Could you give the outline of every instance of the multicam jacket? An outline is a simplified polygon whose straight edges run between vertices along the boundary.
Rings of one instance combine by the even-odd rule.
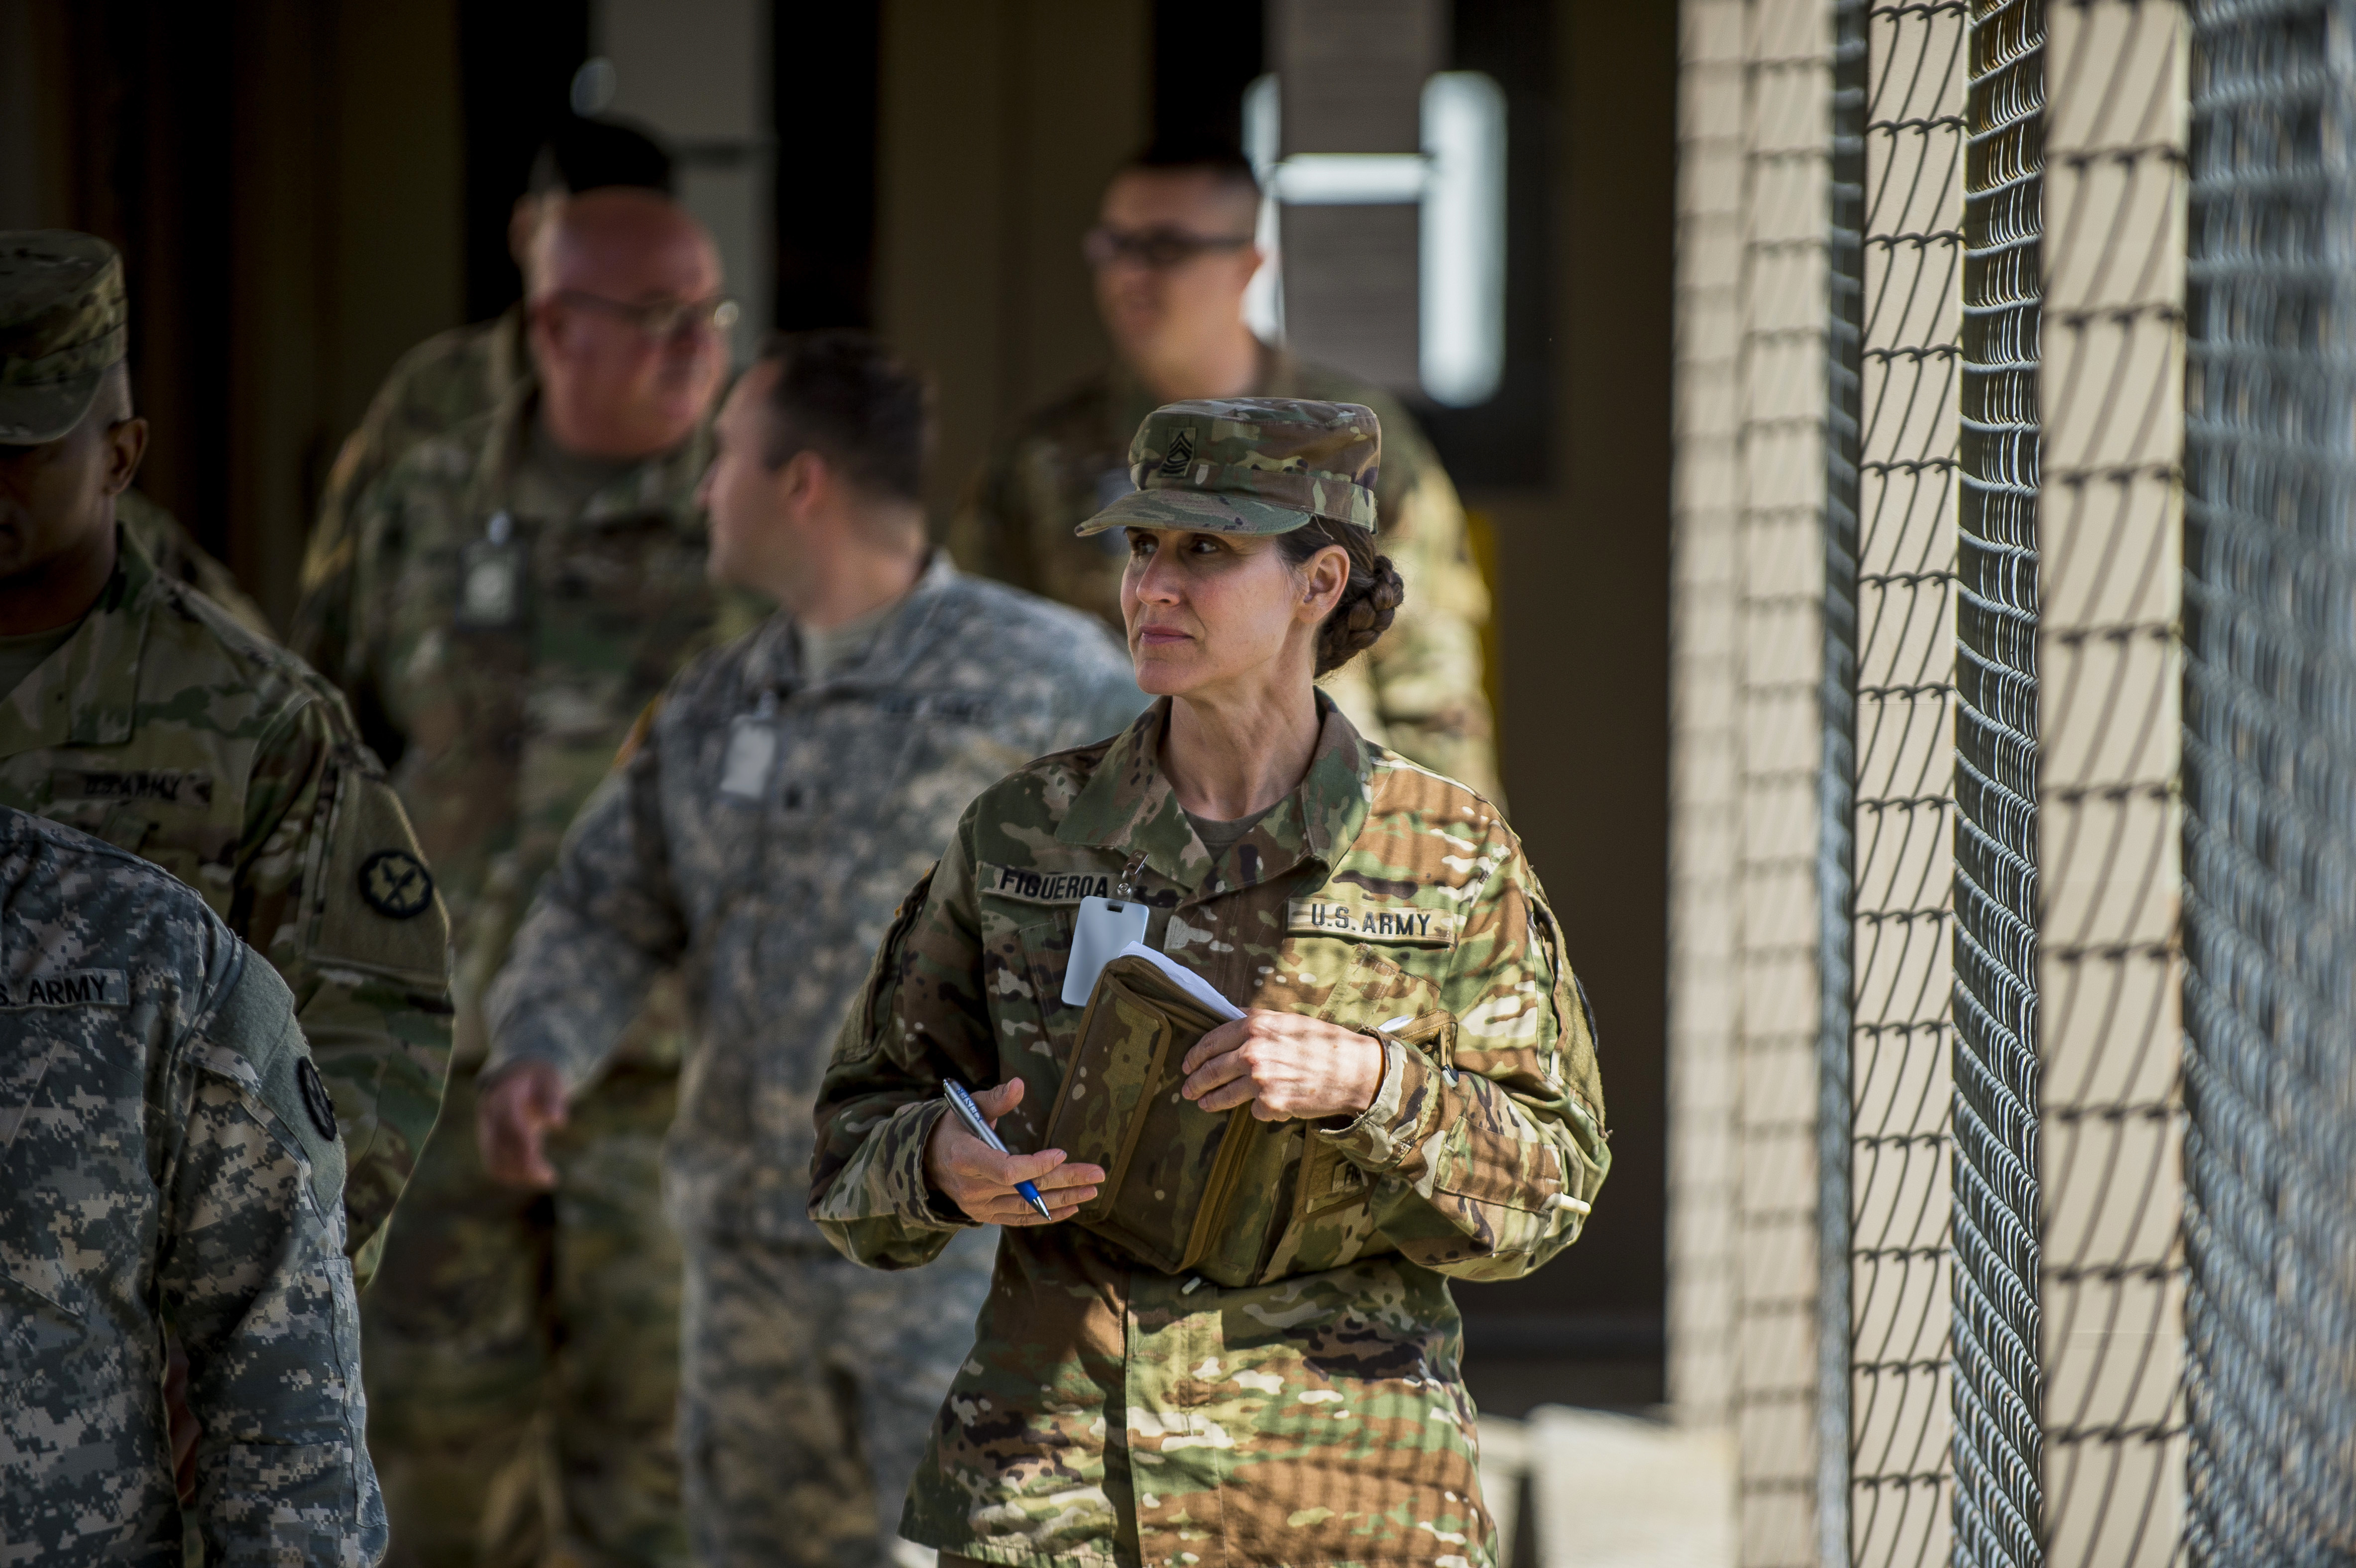
[[[297,626],[316,632],[321,669],[350,693],[362,725],[385,754],[452,913],[457,1062],[478,1065],[487,1046],[480,1000],[571,821],[608,770],[635,718],[693,655],[757,618],[742,596],[719,595],[706,580],[707,525],[693,493],[712,454],[708,431],[619,475],[577,508],[551,493],[525,456],[537,386],[524,381],[496,411],[410,450],[362,499],[340,568],[310,582]],[[666,1036],[644,1044],[675,1062],[676,1043]]]
[[[444,330],[412,349],[391,368],[359,425],[346,439],[328,472],[303,567],[304,595],[290,642],[316,663],[324,650],[349,642],[348,599],[331,594],[312,594],[310,586],[348,573],[356,542],[352,530],[359,504],[380,478],[412,448],[498,408],[530,372],[523,307],[518,304],[492,320]]]
[[[0,803],[73,825],[155,864],[195,889],[234,932],[264,953],[288,983],[351,1155],[348,1234],[356,1255],[384,1226],[439,1111],[450,1056],[447,920],[404,813],[338,694],[298,659],[247,631],[210,600],[157,575],[136,539],[123,532],[114,575],[76,632],[0,703]]]
[[[115,499],[116,519],[124,532],[136,539],[159,575],[182,583],[208,596],[243,627],[262,638],[275,641],[277,633],[257,603],[246,595],[226,565],[204,549],[171,512],[135,489],[123,491]]]
[[[386,1545],[385,1516],[365,1444],[357,1306],[340,1201],[346,1155],[285,987],[187,886],[92,838],[0,808],[0,1557],[13,1563],[178,1562],[183,1535],[162,1391],[166,1322],[189,1357],[188,1407],[199,1421],[191,1514],[209,1564],[373,1564]]]
[[[1019,1075],[1026,1094],[997,1129],[1012,1149],[1037,1148],[1084,1011],[1059,1001],[1078,899],[1108,889],[1141,854],[1135,895],[1153,906],[1147,940],[1242,1005],[1312,1014],[1370,1034],[1401,1015],[1452,1019],[1439,1052],[1387,1038],[1384,1080],[1368,1112],[1339,1128],[1289,1124],[1289,1159],[1237,1210],[1264,1240],[1262,1283],[1231,1287],[1150,1269],[1072,1225],[1006,1230],[976,1347],[943,1410],[901,1526],[909,1539],[997,1563],[1422,1563],[1462,1568],[1492,1561],[1492,1528],[1479,1500],[1472,1404],[1459,1379],[1460,1331],[1446,1276],[1496,1280],[1529,1273],[1574,1240],[1609,1166],[1592,1026],[1540,888],[1514,834],[1481,795],[1365,743],[1331,704],[1303,783],[1215,862],[1193,831],[1158,763],[1166,700],[1112,741],[1036,762],[975,801],[937,872],[903,904],[821,1089],[811,1211],[839,1248],[877,1267],[919,1265],[965,1220],[927,1187],[922,1155],[951,1075],[979,1088]]]
[[[782,614],[681,674],[622,768],[576,822],[493,993],[495,1061],[546,1059],[577,1087],[602,1063],[659,967],[684,970],[698,1053],[668,1153],[667,1195],[675,1221],[689,1234],[824,1246],[807,1212],[813,1102],[830,1047],[891,916],[896,894],[939,856],[973,797],[1033,757],[1119,731],[1143,704],[1126,659],[1096,622],[1060,607],[959,574],[939,556],[861,657],[813,682],[799,673],[792,623]]]
[[[1361,403],[1376,411],[1383,433],[1383,460],[1376,489],[1381,547],[1398,564],[1408,591],[1390,630],[1371,652],[1327,679],[1324,686],[1364,735],[1414,760],[1494,795],[1496,773],[1492,715],[1484,691],[1481,632],[1490,615],[1489,594],[1468,553],[1464,510],[1437,456],[1397,400],[1350,377],[1266,349],[1259,381],[1249,394]],[[1130,443],[1156,402],[1127,371],[1115,367],[1096,373],[1022,422],[980,476],[948,539],[961,566],[1101,616],[1119,628],[1119,583],[1129,552],[1119,532],[1078,539],[1074,528],[1131,487],[1126,465]]]

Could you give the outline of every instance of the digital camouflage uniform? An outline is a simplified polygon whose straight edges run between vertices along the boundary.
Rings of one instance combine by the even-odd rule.
[[[136,541],[121,533],[116,569],[96,605],[70,639],[0,701],[0,803],[66,822],[142,856],[183,880],[275,966],[295,995],[299,1020],[332,1093],[352,1161],[345,1193],[355,1258],[378,1236],[416,1164],[441,1102],[450,1052],[445,916],[404,814],[374,757],[360,744],[341,697],[296,658],[251,634],[209,599],[156,575]]]
[[[471,324],[440,332],[405,353],[388,374],[356,429],[343,442],[328,474],[306,550],[301,580],[305,585],[337,579],[349,571],[355,510],[375,483],[411,448],[495,410],[530,372],[523,307],[519,304],[489,322]],[[348,596],[305,592],[289,642],[316,661],[327,650],[349,644]]]
[[[533,1194],[491,1182],[477,1150],[475,1075],[486,1045],[480,1000],[567,825],[611,764],[635,717],[690,657],[753,618],[738,606],[731,626],[705,576],[706,527],[692,493],[711,454],[707,432],[615,478],[582,502],[565,497],[526,456],[536,391],[526,380],[494,412],[410,449],[360,500],[347,549],[309,582],[298,624],[315,636],[320,660],[398,748],[393,775],[452,910],[458,1058],[449,1102],[365,1311],[374,1453],[387,1490],[394,1563],[521,1563],[555,1551],[588,1563],[670,1563],[685,1559],[674,1449],[680,1255],[659,1200],[659,1151],[676,1101],[677,1002],[653,1009],[551,1146],[561,1182],[553,1194]]]
[[[1025,1094],[997,1129],[1014,1151],[1041,1148],[1086,1010],[1060,1001],[1079,899],[1117,890],[1126,872],[1151,912],[1145,940],[1240,1005],[1312,1015],[1384,1040],[1384,1077],[1367,1111],[1341,1124],[1283,1122],[1259,1134],[1210,1251],[1219,1265],[1163,1273],[1076,1223],[1004,1230],[975,1346],[939,1415],[901,1525],[909,1539],[989,1563],[1115,1564],[1420,1563],[1460,1568],[1494,1563],[1493,1530],[1479,1497],[1474,1409],[1460,1378],[1461,1328],[1446,1280],[1526,1274],[1575,1240],[1609,1165],[1592,1026],[1545,899],[1516,838],[1483,796],[1365,742],[1328,699],[1319,700],[1322,731],[1301,784],[1214,860],[1187,819],[1159,760],[1172,703],[1164,698],[1115,739],[1036,762],[977,799],[937,870],[911,892],[845,1027],[820,1093],[811,1213],[849,1256],[883,1268],[920,1265],[969,1221],[928,1186],[923,1157],[948,1077],[980,1087],[1021,1076]],[[1131,448],[1146,489],[1113,523],[1280,532],[1285,510],[1371,524],[1371,443],[1297,441],[1301,422],[1347,435],[1367,411],[1226,401],[1162,409]],[[1181,1105],[1179,1147],[1136,1150],[1149,1171],[1199,1171],[1250,1110],[1214,1116]],[[1107,1080],[1086,1088],[1101,1097],[1150,1087]]]
[[[1382,643],[1323,683],[1365,736],[1494,796],[1496,762],[1480,638],[1490,613],[1489,594],[1468,553],[1464,510],[1435,452],[1396,401],[1355,379],[1265,349],[1256,395],[1365,405],[1376,411],[1386,434],[1384,458],[1376,485],[1382,550],[1393,559],[1406,585],[1406,601]],[[1076,538],[1075,527],[1130,487],[1123,455],[1155,401],[1125,369],[1114,365],[1089,377],[1021,422],[979,477],[948,538],[960,566],[1097,614],[1119,629],[1119,585],[1129,552],[1119,532]]]
[[[162,1389],[166,1324],[187,1350],[187,1403],[201,1423],[187,1518],[212,1565],[370,1564],[383,1550],[385,1518],[365,1448],[357,1310],[340,1197],[346,1155],[284,986],[190,890],[138,859],[84,835],[0,807],[0,1558],[13,1563],[177,1563],[183,1536]]]
[[[660,969],[688,975],[694,1043],[680,1115],[666,1152],[668,1199],[689,1254],[682,1444],[697,1560],[703,1564],[798,1563],[841,1568],[878,1560],[988,1284],[990,1250],[975,1236],[917,1278],[881,1278],[843,1262],[807,1215],[813,1101],[832,1042],[904,886],[938,856],[972,797],[1034,756],[1119,730],[1142,704],[1126,658],[1091,618],[958,572],[940,556],[857,656],[812,679],[803,674],[792,623],[782,614],[680,676],[623,768],[575,822],[493,993],[494,1060],[552,1062],[573,1087],[593,1078]]]

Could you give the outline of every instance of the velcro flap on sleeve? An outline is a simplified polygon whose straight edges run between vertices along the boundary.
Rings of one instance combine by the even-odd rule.
[[[189,1058],[200,1068],[235,1082],[261,1106],[282,1138],[293,1138],[295,1152],[308,1164],[312,1188],[323,1213],[339,1212],[347,1162],[331,1109],[294,1015],[292,994],[273,969],[252,956],[190,1049]]]
[[[313,907],[307,956],[318,964],[385,976],[411,988],[439,993],[447,984],[449,926],[446,911],[400,800],[389,784],[354,758],[340,763],[323,865],[306,896]]]

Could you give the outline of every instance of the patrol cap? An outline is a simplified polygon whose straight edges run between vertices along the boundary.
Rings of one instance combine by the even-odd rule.
[[[60,438],[74,428],[91,407],[104,372],[127,356],[128,306],[121,258],[112,245],[95,236],[67,231],[0,231],[0,445],[38,445]]]
[[[1181,402],[1159,407],[1143,421],[1129,449],[1130,474],[1137,488],[1078,526],[1081,536],[1125,526],[1256,534],[1287,533],[1318,517],[1374,531],[1376,525],[1376,496],[1381,438],[1377,415],[1365,405],[1280,398],[1241,398]]]

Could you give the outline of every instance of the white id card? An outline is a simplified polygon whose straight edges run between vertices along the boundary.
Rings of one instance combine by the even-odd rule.
[[[719,787],[721,794],[739,799],[757,800],[764,798],[777,748],[777,732],[774,722],[760,716],[739,714],[733,721]]]
[[[1092,896],[1081,899],[1075,927],[1070,959],[1061,990],[1061,1000],[1067,1005],[1085,1005],[1105,964],[1129,945],[1144,941],[1151,909],[1144,902],[1135,899],[1109,899]]]

